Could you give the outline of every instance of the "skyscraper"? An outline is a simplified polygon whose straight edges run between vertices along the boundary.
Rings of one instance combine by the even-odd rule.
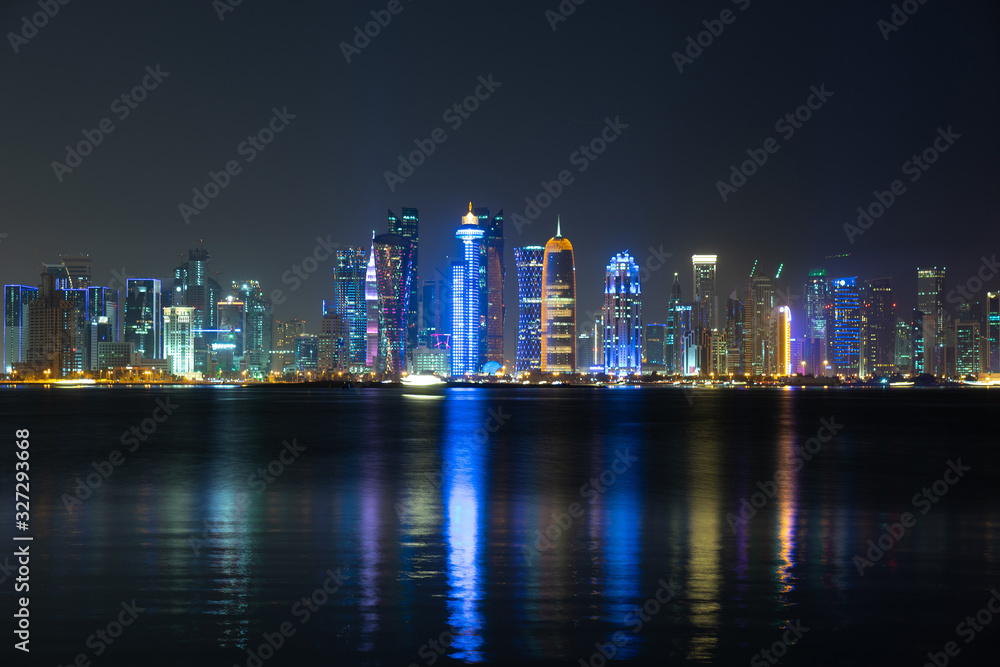
[[[716,289],[717,255],[696,255],[692,256],[694,296],[695,302],[699,303],[700,309],[701,326],[718,332],[719,326],[718,299]]]
[[[606,268],[605,295],[603,314],[604,331],[604,358],[605,374],[623,376],[641,373],[642,349],[641,292],[639,269],[633,257],[627,252],[615,254]]]
[[[295,340],[304,333],[305,322],[297,319],[285,321],[276,320],[274,324],[274,333],[275,349],[272,353],[272,373],[283,374],[288,371],[295,371]]]
[[[883,377],[891,375],[895,366],[896,338],[895,326],[896,321],[890,277],[866,281],[861,292],[861,347],[859,376],[864,377],[876,376]]]
[[[540,246],[526,246],[514,248],[515,263],[517,271],[519,296],[518,305],[519,312],[517,353],[515,369],[517,374],[541,368],[541,314],[542,292],[542,270],[545,249]]]
[[[406,350],[411,351],[417,347],[418,341],[418,304],[419,272],[418,254],[419,246],[419,211],[415,208],[401,208],[402,217],[398,219],[390,209],[388,213],[388,232],[402,237],[409,240],[412,244],[412,252],[411,263],[407,280],[410,287],[407,302],[406,327]]]
[[[218,371],[227,376],[238,374],[244,369],[246,349],[246,304],[231,295],[216,304],[219,322],[216,340],[210,344],[215,367]]]
[[[164,352],[166,358],[170,360],[170,373],[174,375],[186,375],[194,372],[194,345],[193,322],[194,311],[193,307],[175,306],[165,308],[163,314]]]
[[[924,372],[937,375],[944,374],[945,370],[945,354],[946,329],[944,303],[944,283],[946,271],[945,267],[917,268],[917,309],[924,313],[925,322],[929,320],[934,330],[934,336],[924,340],[925,360],[925,367]],[[954,330],[947,333],[953,334]]]
[[[375,372],[398,376],[406,370],[406,366],[410,287],[413,244],[411,240],[400,235],[387,234],[375,237],[374,242],[375,262],[379,301],[379,351]]]
[[[245,354],[245,366],[249,377],[260,379],[267,376],[270,371],[270,350],[272,346],[271,338],[273,327],[272,305],[270,299],[266,298],[259,283],[254,280],[232,281],[233,296],[245,304],[245,322],[246,328],[244,338]]]
[[[806,372],[818,377],[824,373],[824,361],[830,357],[830,351],[827,324],[832,306],[832,287],[824,269],[816,269],[811,271],[805,285],[805,314],[803,356],[806,362]]]
[[[503,365],[503,333],[506,311],[503,299],[506,270],[504,254],[503,210],[488,222],[483,241],[485,251],[485,268],[486,280],[485,301],[481,302],[481,310],[485,307],[486,337],[485,362],[494,361]]]
[[[349,363],[352,368],[359,369],[367,366],[367,330],[368,316],[367,312],[366,279],[369,262],[372,257],[363,247],[348,247],[335,251],[335,264],[333,268],[333,310],[344,319],[349,329],[348,348]]]
[[[375,259],[374,234],[365,276],[366,346],[364,365],[366,369],[374,369],[378,358],[379,336],[379,300],[377,274]],[[350,337],[350,322],[348,322],[348,334]],[[349,352],[348,359],[352,360]]]
[[[743,359],[743,351],[745,342],[743,334],[743,302],[736,298],[735,290],[731,297],[727,299],[725,340],[727,349],[727,367],[726,372],[730,375],[741,375],[745,372],[742,365]]]
[[[218,316],[216,304],[226,296],[220,284],[210,275],[208,265],[211,256],[205,248],[189,249],[187,261],[175,268],[173,290],[169,301],[171,306],[187,306],[193,308],[192,319],[192,327],[194,335],[194,363],[196,372],[208,372],[209,344],[215,340],[218,327]]]
[[[860,350],[861,320],[860,295],[856,277],[846,277],[833,280],[833,308],[832,363],[837,373],[849,377],[858,375],[860,362]]]
[[[456,238],[462,242],[462,260],[454,262],[452,266],[452,289],[453,307],[452,314],[451,361],[452,375],[459,376],[478,372],[480,368],[481,314],[480,304],[481,290],[480,240],[484,238],[485,232],[479,225],[479,219],[473,214],[471,202],[469,212],[462,220],[462,225],[456,232]]]
[[[901,318],[897,318],[895,332],[895,364],[897,372],[905,374],[912,372],[912,354],[911,325]]]
[[[774,292],[770,276],[750,276],[747,283],[747,293],[744,307],[750,312],[745,312],[745,318],[750,322],[748,335],[750,346],[747,365],[752,376],[760,376],[773,373],[773,350],[771,336],[771,316],[774,306]]]
[[[955,371],[958,378],[963,379],[970,375],[977,376],[981,373],[981,339],[979,322],[956,321],[954,325],[955,343]]]
[[[8,374],[12,373],[14,363],[22,363],[27,361],[27,357],[29,326],[28,312],[30,303],[38,298],[39,292],[38,288],[20,285],[6,285],[4,293],[4,332],[3,373]]]
[[[649,323],[645,325],[643,340],[643,367],[648,373],[650,368],[662,372],[665,368],[665,347],[666,325],[659,323]]]
[[[163,359],[161,325],[162,327],[161,281],[157,279],[126,279],[126,301],[123,340],[133,343],[135,352],[144,359]]]
[[[794,374],[797,370],[792,368],[791,327],[791,309],[787,306],[779,306],[775,314],[773,341],[774,347],[774,361],[772,374],[780,376],[786,376]]]
[[[43,270],[41,287],[36,298],[31,300],[28,306],[28,346],[25,365],[33,375],[47,379],[57,379],[71,375],[75,359],[76,310],[73,304],[63,297],[63,291],[55,287],[63,278],[55,271]]]
[[[985,357],[987,361],[986,371],[992,373],[1000,373],[1000,294],[993,292],[988,292],[986,306],[986,343],[987,347]]]
[[[541,342],[541,371],[555,373],[574,373],[576,369],[576,301],[575,264],[572,244],[561,235],[561,223],[557,218],[557,234],[547,242],[543,256],[541,322],[542,329]]]
[[[679,275],[675,271],[668,305],[666,337],[665,343],[666,353],[666,365],[668,374],[683,373],[682,342],[682,333],[680,329],[680,316],[677,309],[683,302]]]

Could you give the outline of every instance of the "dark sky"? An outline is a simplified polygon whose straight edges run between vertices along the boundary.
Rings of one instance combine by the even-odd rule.
[[[372,229],[384,232],[386,208],[418,207],[421,214],[421,274],[443,265],[468,202],[507,214],[507,358],[513,356],[517,314],[513,246],[544,243],[554,232],[557,212],[575,249],[581,318],[601,305],[604,268],[612,254],[628,248],[644,264],[652,248],[674,255],[644,284],[644,320],[663,321],[672,273],[678,270],[690,299],[692,252],[719,254],[719,291],[727,295],[746,275],[757,257],[765,274],[786,263],[779,286],[799,296],[809,268],[865,278],[893,276],[900,309],[913,307],[917,264],[947,265],[949,289],[978,271],[982,257],[998,253],[998,14],[996,2],[928,0],[886,41],[876,22],[893,13],[891,1],[839,3],[586,1],[553,30],[544,12],[559,8],[558,0],[523,2],[402,1],[403,10],[348,64],[339,45],[389,3],[245,0],[220,20],[211,1],[154,3],[114,0],[68,3],[15,52],[10,37],[39,6],[10,0],[2,3],[0,201],[0,282],[37,284],[37,260],[54,262],[60,253],[91,254],[97,283],[108,283],[123,265],[130,276],[167,278],[187,250],[203,239],[222,282],[249,276],[290,296],[274,317],[306,319],[310,330],[318,330],[319,301],[331,291],[329,262],[292,294],[280,276],[313,252],[317,235],[342,244],[366,245]],[[177,208],[231,160],[239,161],[242,172],[187,226]],[[413,175],[391,192],[383,174],[439,127],[448,137]],[[772,137],[781,148],[724,203],[715,184]],[[517,232],[511,218],[564,169],[575,179],[536,222]],[[897,178],[907,191],[852,245],[843,228]],[[51,164],[108,117],[116,128],[60,183]],[[680,73],[671,56],[728,8],[735,19]],[[962,136],[913,184],[902,163],[933,144],[940,126]],[[251,163],[238,150],[239,143],[268,124],[275,106],[296,116]],[[789,139],[775,129],[776,121],[806,102],[812,85],[834,94]],[[599,136],[608,117],[629,126],[582,174],[570,155]],[[501,84],[457,130],[442,118],[445,110],[475,92],[479,75]],[[168,76],[122,120],[111,104],[158,65]]]

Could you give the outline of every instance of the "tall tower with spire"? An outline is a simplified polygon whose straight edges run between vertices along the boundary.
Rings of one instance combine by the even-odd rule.
[[[366,333],[366,343],[365,366],[369,368],[375,368],[378,355],[379,331],[379,300],[374,241],[376,234],[373,230],[371,249],[365,276]]]
[[[572,244],[561,235],[561,220],[557,216],[557,234],[547,242],[544,252],[542,272],[541,339],[541,371],[554,373],[576,373],[576,307],[575,264]]]
[[[456,238],[462,242],[462,260],[452,264],[452,302],[451,371],[453,376],[462,376],[479,371],[481,330],[480,301],[480,242],[486,233],[479,225],[479,218],[473,213],[471,201],[468,214],[462,218],[462,224],[456,232]]]

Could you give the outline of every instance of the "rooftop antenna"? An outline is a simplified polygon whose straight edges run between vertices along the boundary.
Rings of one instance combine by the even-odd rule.
[[[556,236],[557,238],[561,237],[561,219],[559,215],[557,215],[557,232]]]

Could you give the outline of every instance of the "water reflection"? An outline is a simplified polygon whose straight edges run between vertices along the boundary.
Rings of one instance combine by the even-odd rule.
[[[480,511],[485,499],[485,438],[478,436],[476,431],[483,425],[481,412],[468,402],[457,397],[448,401],[445,408],[444,449],[443,461],[448,563],[448,594],[447,599],[448,621],[454,639],[450,647],[450,657],[468,662],[481,662],[483,641],[481,550],[484,521]]]
[[[791,607],[796,604],[790,596],[795,589],[796,525],[799,479],[799,470],[804,462],[797,451],[796,426],[792,409],[792,397],[786,393],[782,393],[780,399],[778,422],[777,444],[779,467],[775,479],[781,483],[777,486],[778,512],[777,541],[778,545],[777,564],[775,572],[775,583],[780,604],[785,607]]]

